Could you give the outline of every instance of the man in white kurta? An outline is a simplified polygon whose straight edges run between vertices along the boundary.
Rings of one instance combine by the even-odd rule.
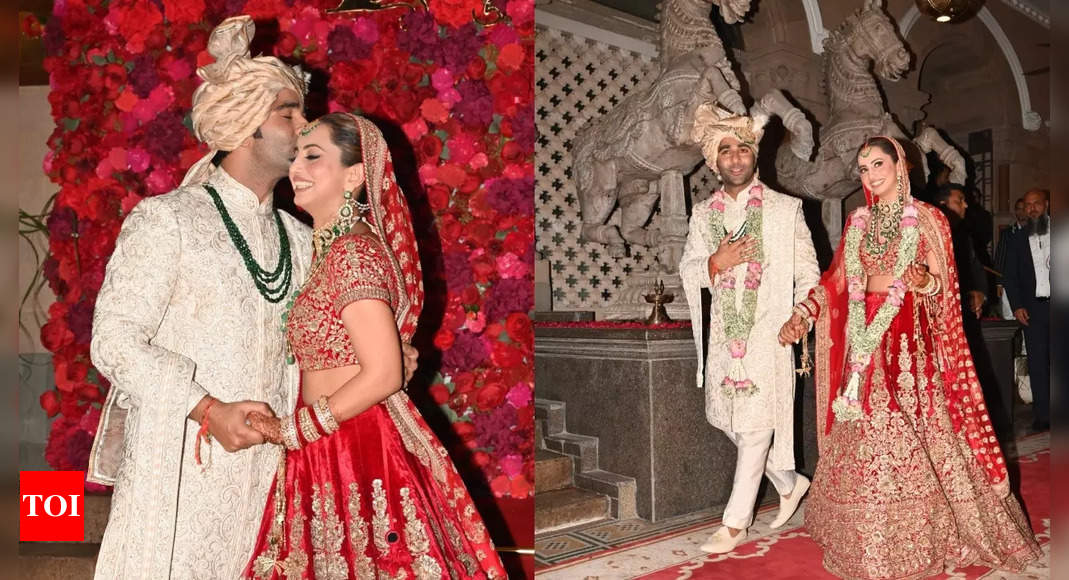
[[[277,219],[271,192],[276,182],[286,175],[302,118],[304,81],[298,72],[271,57],[249,58],[248,45],[254,31],[250,18],[229,18],[213,32],[208,48],[217,61],[197,71],[204,81],[194,96],[193,122],[197,136],[213,150],[191,169],[178,190],[141,201],[125,220],[96,303],[91,351],[94,366],[112,383],[90,459],[89,478],[115,486],[110,516],[97,562],[96,578],[238,578],[249,559],[279,455],[279,447],[268,445],[243,420],[249,410],[292,410],[300,383],[296,365],[287,365],[282,319],[288,297],[297,290],[310,262],[310,229],[282,211]],[[269,273],[288,259],[289,275],[258,282],[236,239],[247,245],[246,256]],[[199,441],[200,422],[207,422],[208,441]],[[278,224],[283,225],[289,256],[284,254]]]
[[[694,205],[680,269],[691,316],[699,362],[698,387],[705,386],[707,419],[739,448],[733,487],[723,518],[723,524],[701,548],[712,553],[729,552],[742,541],[752,520],[761,474],[767,475],[781,496],[781,508],[773,527],[781,526],[793,514],[810,481],[794,471],[794,419],[795,371],[792,346],[779,344],[778,333],[796,306],[819,281],[819,268],[800,200],[771,190],[756,177],[756,156],[765,118],[729,117],[703,104],[696,115],[693,139],[702,146],[704,156],[723,184],[722,192]],[[723,308],[724,292],[733,293],[736,311],[746,312],[743,296],[751,261],[762,265],[752,324],[745,339],[744,355],[732,354]],[[712,296],[706,360],[702,364],[703,341],[701,288],[708,288]],[[760,201],[760,232],[740,231],[746,221],[752,197]],[[734,275],[736,291],[719,287],[725,273]],[[735,381],[750,381],[748,388],[734,388]],[[722,200],[722,210],[714,201]]]

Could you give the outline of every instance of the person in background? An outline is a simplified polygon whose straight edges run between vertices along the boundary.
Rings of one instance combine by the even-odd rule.
[[[1027,228],[1012,236],[1007,245],[1003,283],[1015,318],[1024,328],[1025,342],[1028,353],[1028,366],[1033,399],[1033,429],[1037,431],[1049,431],[1050,381],[1050,244],[1049,191],[1044,189],[1032,189],[1023,198],[1028,219]]]

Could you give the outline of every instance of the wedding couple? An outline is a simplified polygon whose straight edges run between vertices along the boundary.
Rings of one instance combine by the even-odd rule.
[[[807,491],[811,497],[804,517],[807,531],[824,549],[824,568],[839,577],[864,579],[921,578],[942,572],[945,566],[978,564],[1019,571],[1041,553],[1017,499],[1010,492],[1005,462],[991,425],[963,333],[958,282],[947,221],[937,209],[911,198],[907,160],[899,143],[891,137],[869,137],[857,152],[855,160],[868,203],[851,214],[830,269],[821,277],[800,200],[772,191],[757,178],[756,159],[766,117],[727,116],[704,104],[697,112],[692,136],[723,185],[710,199],[695,204],[680,270],[693,321],[701,321],[701,287],[711,290],[708,354],[702,366],[702,324],[692,325],[699,359],[698,386],[706,385],[706,417],[738,447],[734,483],[721,525],[701,548],[710,553],[728,553],[746,538],[762,474],[767,475],[780,496],[780,508],[770,527],[779,528],[791,518]],[[794,470],[794,371],[792,346],[816,325],[816,408],[820,456],[812,482]]]
[[[96,578],[505,578],[504,570],[474,504],[448,455],[401,388],[416,363],[411,341],[423,300],[420,262],[410,216],[382,135],[370,121],[350,114],[331,113],[310,124],[302,117],[305,82],[300,73],[272,57],[250,58],[248,47],[255,30],[250,17],[226,19],[212,34],[208,48],[216,61],[197,70],[203,82],[194,94],[192,118],[196,136],[212,149],[173,192],[144,200],[126,218],[96,304],[91,352],[94,365],[112,383],[90,459],[89,478],[114,486],[111,512],[96,566]],[[288,173],[298,205],[313,217],[313,230],[273,207],[272,188]]]

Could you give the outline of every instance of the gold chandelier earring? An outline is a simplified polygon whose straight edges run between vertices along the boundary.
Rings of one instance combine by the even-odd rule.
[[[901,194],[903,190],[903,186],[902,177],[900,174],[896,176],[896,191],[900,194]]]

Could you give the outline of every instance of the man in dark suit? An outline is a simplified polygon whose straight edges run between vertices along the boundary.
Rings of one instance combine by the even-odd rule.
[[[980,318],[986,297],[986,278],[983,266],[974,249],[966,217],[969,206],[966,200],[964,187],[954,183],[946,183],[941,185],[932,200],[946,216],[951,227],[952,242],[962,298],[963,313],[975,319]]]
[[[1025,207],[1029,220],[1027,228],[1008,238],[1003,283],[1015,318],[1024,326],[1025,342],[1027,350],[1030,381],[1033,395],[1033,428],[1038,431],[1049,430],[1050,376],[1050,219],[1048,214],[1049,190],[1033,189],[1024,196]]]

